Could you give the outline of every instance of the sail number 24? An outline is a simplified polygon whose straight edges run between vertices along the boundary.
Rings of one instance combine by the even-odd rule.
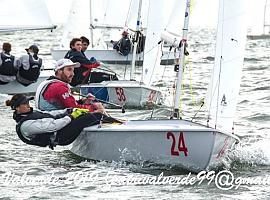
[[[186,146],[183,132],[180,132],[179,136],[178,134],[174,134],[173,132],[167,132],[167,139],[171,140],[171,155],[174,156],[180,156],[180,153],[183,152],[185,156],[188,156],[188,150]]]

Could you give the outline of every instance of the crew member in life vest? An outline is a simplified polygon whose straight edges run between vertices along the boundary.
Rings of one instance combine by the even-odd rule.
[[[29,48],[25,49],[27,51],[27,55],[24,55],[19,58],[19,69],[17,75],[17,81],[21,83],[22,85],[27,86],[31,84],[32,83],[36,82],[40,74],[40,72],[42,65],[42,59],[38,57],[39,47],[38,49],[37,45],[31,45]]]
[[[74,97],[71,93],[71,90],[69,84],[71,82],[74,75],[74,68],[80,68],[80,63],[74,63],[70,60],[64,58],[57,61],[55,68],[55,76],[51,76],[48,80],[43,81],[38,87],[37,89],[35,98],[36,108],[43,110],[49,111],[54,110],[68,108],[82,108],[87,109],[91,112],[96,112],[105,113],[104,107],[101,103],[97,102],[90,104],[85,104],[88,99],[85,99],[85,101],[76,101]]]
[[[128,36],[128,32],[127,31],[123,31],[122,33],[122,37],[119,41],[115,41],[111,40],[111,43],[113,43],[113,49],[117,49],[115,50],[120,54],[124,56],[126,56],[130,53],[131,49],[131,42]]]
[[[74,72],[74,76],[71,83],[69,84],[72,86],[76,86],[81,84],[88,83],[91,71],[94,68],[96,68],[100,66],[100,63],[95,60],[94,58],[89,60],[81,51],[82,51],[82,40],[79,38],[73,38],[70,42],[70,49],[66,54],[64,58],[70,59],[71,61],[80,63],[80,67],[79,68],[75,68]]]
[[[16,129],[18,136],[21,140],[27,144],[43,147],[49,146],[52,150],[56,145],[68,145],[72,143],[79,135],[83,128],[97,124],[99,124],[102,118],[102,122],[108,122],[110,123],[118,120],[105,116],[100,113],[91,113],[86,109],[67,109],[48,112],[44,112],[35,110],[29,105],[29,100],[34,98],[29,98],[21,94],[15,94],[11,99],[6,101],[6,105],[11,107],[12,110],[14,110],[13,119],[17,122]]]
[[[3,50],[0,55],[0,85],[3,85],[15,80],[16,78],[18,63],[14,56],[10,54],[11,48],[11,44],[9,43],[3,43],[2,50]]]
[[[99,83],[103,81],[107,81],[118,80],[118,76],[117,78],[116,74],[103,72],[99,71],[91,71],[89,78],[88,82],[91,83]],[[82,42],[82,46],[81,51],[85,58],[88,59],[85,54],[85,52],[90,44],[90,43],[89,39],[84,36],[81,36],[80,38]],[[90,60],[93,63],[97,62],[93,56]]]

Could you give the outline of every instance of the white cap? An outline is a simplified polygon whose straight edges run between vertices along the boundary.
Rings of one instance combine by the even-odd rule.
[[[64,58],[59,60],[58,60],[55,65],[54,67],[54,71],[56,71],[65,67],[70,66],[74,66],[72,67],[76,68],[80,67],[80,63],[76,62],[75,63],[73,62],[69,59]]]

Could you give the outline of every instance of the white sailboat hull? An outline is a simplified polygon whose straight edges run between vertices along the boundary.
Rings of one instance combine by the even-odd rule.
[[[89,93],[93,94],[96,98],[116,104],[123,106],[126,108],[144,107],[151,106],[154,104],[161,104],[162,100],[162,95],[160,91],[153,87],[147,86],[137,81],[120,80],[118,81],[104,81],[100,83],[92,83],[85,85],[80,86],[80,94],[86,95]]]
[[[49,78],[49,76],[53,75],[54,74],[53,70],[42,70],[40,75],[37,81],[36,82],[31,84],[27,86],[25,86],[16,81],[16,80],[4,85],[0,85],[0,93],[5,94],[10,94],[27,93],[35,93],[37,88],[41,82],[42,82]]]
[[[136,163],[146,162],[164,165],[173,165],[195,172],[207,169],[212,166],[218,166],[227,149],[231,148],[238,139],[235,135],[221,133],[214,129],[190,122],[181,120],[150,120],[146,121],[129,121],[124,124],[117,125],[113,124],[103,124],[101,127],[95,126],[85,128],[78,138],[73,142],[71,151],[79,156],[94,160],[117,161],[122,161]]]
[[[108,49],[106,50],[86,50],[85,54],[87,58],[95,57],[97,60],[105,63],[112,64],[130,64],[132,60],[132,53],[127,56],[123,56],[116,52],[117,51],[112,49]],[[51,49],[51,53],[54,60],[58,60],[62,58],[64,58],[65,55],[68,51],[68,49]],[[161,59],[161,64],[172,64],[174,61],[174,54],[169,52],[164,52],[164,53]],[[136,61],[138,65],[142,65],[143,57],[143,53],[141,53],[136,55]]]

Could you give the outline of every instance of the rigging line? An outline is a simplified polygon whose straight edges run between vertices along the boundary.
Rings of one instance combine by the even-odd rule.
[[[195,99],[193,91],[192,82],[192,75],[191,70],[192,68],[189,61],[189,57],[188,56],[188,60],[187,64],[188,62],[189,74],[189,82],[190,80],[189,87],[191,95],[192,102],[194,106],[197,106],[197,102],[195,102]]]
[[[128,64],[126,63],[125,66],[124,75],[124,79],[126,79],[126,75]],[[127,57],[126,61],[128,60],[128,54]]]
[[[186,58],[185,60],[183,68],[182,79],[181,91],[182,93],[179,100],[180,104],[179,105],[179,115],[181,111],[181,114],[183,110],[182,109],[183,97],[185,93],[184,92],[184,84],[183,84],[185,80],[185,76],[186,70],[185,71],[186,65]]]
[[[156,64],[157,60],[161,61],[158,59],[157,58],[158,56],[156,56],[156,58],[154,65],[154,70],[153,68],[150,80],[150,84],[151,82],[151,80],[156,67]],[[150,119],[152,119],[154,110],[155,110],[155,106],[153,106],[152,109]],[[158,94],[157,92],[157,96],[155,102],[156,105],[158,100],[159,100],[158,96],[162,96],[162,94],[158,95]],[[157,87],[159,88],[160,91],[160,87],[162,86]],[[161,48],[161,44],[159,47]],[[158,51],[157,54],[158,55]]]
[[[176,91],[176,80],[177,82],[176,78],[177,80],[176,76],[173,84],[173,91],[172,89],[173,95],[173,99],[175,99]],[[174,110],[174,104],[173,102],[170,108],[171,108],[171,120],[173,118]]]
[[[217,120],[219,108],[219,100],[220,90],[220,86],[221,74],[222,66],[223,56],[222,58],[223,52],[223,46],[221,45],[221,49],[220,64],[219,62],[220,66],[219,70],[218,83],[218,89],[216,106],[217,106],[216,112],[215,115],[216,113],[215,120],[215,129],[217,125]],[[224,23],[222,23],[222,28],[221,43],[222,45],[223,43],[224,36],[223,33],[224,35],[223,29],[224,31]],[[222,6],[222,15],[223,15],[222,19],[224,19],[224,6]]]
[[[157,51],[156,58],[155,57],[154,67],[150,76],[150,78],[149,82],[150,84],[153,76],[153,74],[154,73],[156,66],[156,64],[158,60],[161,61],[161,59],[158,59],[158,55],[159,51]],[[160,49],[160,45],[158,45],[158,49]]]
[[[122,76],[111,69],[110,70],[109,66],[103,63],[99,63],[101,64],[100,67],[96,68],[93,69],[102,70],[103,71],[112,73],[118,76]]]
[[[210,100],[208,109],[207,124],[209,123],[210,119],[210,114],[211,116],[210,112],[212,105],[213,99],[215,95],[214,95],[217,89],[217,87],[219,92],[219,86],[218,86],[219,80],[217,80],[218,83],[214,83],[213,81],[212,88],[214,87],[214,90],[213,90],[210,88],[209,88],[211,93],[209,95],[209,100]],[[216,62],[214,62],[214,65],[212,69],[212,76],[211,80],[214,81],[215,71]],[[218,18],[218,22],[216,26],[216,30],[218,30],[219,24],[221,20],[219,14]],[[215,49],[215,54],[217,54],[217,48],[216,50],[217,44],[217,43],[216,41],[215,47],[216,51]],[[216,31],[216,39],[218,36],[218,31]],[[222,57],[222,47],[221,50],[221,56],[220,60]],[[222,32],[222,41],[223,39],[223,30]],[[224,25],[222,22],[222,31],[223,29],[223,25]],[[223,15],[224,13],[224,7],[223,9]],[[221,59],[220,62],[219,64],[221,64]],[[219,8],[220,10],[220,7]],[[215,59],[216,61],[216,58]]]
[[[130,14],[131,9],[131,5],[133,1],[134,0],[131,0],[129,4],[129,6],[126,18],[125,23],[125,25],[123,26],[128,27],[128,21]]]

